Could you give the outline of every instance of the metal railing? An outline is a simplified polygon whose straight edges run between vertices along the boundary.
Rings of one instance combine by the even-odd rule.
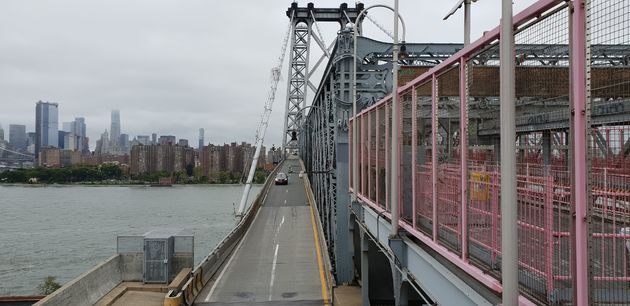
[[[514,17],[515,41],[516,114],[519,121],[516,140],[518,225],[519,283],[522,303],[565,304],[582,305],[630,303],[630,144],[630,109],[624,108],[630,96],[630,0],[607,0],[563,1],[541,0]],[[499,29],[496,28],[450,58],[397,90],[400,101],[400,121],[392,122],[391,95],[355,116],[358,137],[359,197],[361,201],[389,217],[390,139],[397,136],[400,144],[396,153],[400,157],[398,183],[400,227],[497,293],[501,292],[501,238],[499,140]],[[578,192],[580,188],[579,173],[586,179],[586,194]],[[566,122],[558,123],[555,114],[571,114]],[[391,135],[392,124],[398,124],[399,135]],[[580,50],[587,50],[587,56],[580,56]],[[586,228],[583,236],[579,228]]]

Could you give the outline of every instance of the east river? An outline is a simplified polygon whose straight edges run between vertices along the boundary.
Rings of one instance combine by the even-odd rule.
[[[194,235],[196,264],[234,227],[233,203],[239,203],[243,187],[236,185],[205,185],[200,186],[150,187],[24,186],[0,186],[0,295],[24,295],[37,293],[37,286],[47,276],[54,276],[62,284],[72,279],[116,253],[116,235],[140,235],[154,229],[165,228],[188,228]],[[260,186],[253,186],[250,202],[260,190]]]

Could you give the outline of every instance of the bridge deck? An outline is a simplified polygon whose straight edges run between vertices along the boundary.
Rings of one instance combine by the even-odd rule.
[[[288,159],[279,171],[288,173],[290,166],[295,172],[289,175],[289,185],[273,185],[264,200],[263,205],[251,226],[236,249],[214,281],[210,281],[198,296],[195,305],[323,305],[322,290],[312,223],[303,181],[298,175],[301,168],[298,159]]]

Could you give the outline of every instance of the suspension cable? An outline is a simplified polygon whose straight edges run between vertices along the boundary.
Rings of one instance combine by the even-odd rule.
[[[385,28],[385,27],[380,24],[374,19],[367,14],[365,14],[365,17],[375,25],[383,32],[387,35],[392,39],[394,38],[392,33]]]
[[[289,22],[288,27],[281,49],[280,55],[276,64],[271,70],[271,84],[268,94],[268,98],[264,106],[264,110],[256,132],[256,147],[249,171],[249,173],[241,200],[237,211],[236,212],[236,216],[242,218],[252,185],[252,181],[254,176],[261,150],[272,109],[276,94],[278,83],[280,79],[281,71],[285,56],[287,47],[293,24],[294,15],[292,15]]]

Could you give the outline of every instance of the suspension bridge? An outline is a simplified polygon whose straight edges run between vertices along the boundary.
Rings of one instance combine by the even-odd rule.
[[[178,276],[164,292],[163,305],[351,305],[339,293],[354,284],[359,303],[371,305],[630,305],[630,10],[630,1],[582,0],[561,1],[540,0],[516,15],[504,10],[503,23],[477,40],[464,45],[409,42],[399,38],[397,26],[392,33],[365,12],[381,6],[345,5],[332,9],[294,3],[285,11],[290,23],[277,65],[273,67],[269,94],[256,136],[257,148],[263,143],[285,56],[289,52],[283,145],[286,158],[274,171],[251,206],[247,207],[251,174],[237,213],[240,220],[234,230],[198,265]],[[39,305],[62,305],[61,300],[81,296],[97,305],[103,297],[86,294],[78,284],[87,281],[85,276],[41,301]],[[128,253],[119,252],[112,267],[115,277],[109,282],[95,282],[100,292],[108,292],[133,278],[118,270],[133,261]],[[375,22],[394,42],[381,42],[362,35],[363,21]],[[326,22],[340,24],[332,44],[327,45],[317,24]],[[289,173],[289,186],[272,185],[275,173]],[[323,54],[311,67],[309,62],[312,40]],[[461,5],[470,10],[470,1],[459,1]],[[413,12],[400,12],[401,20]]]

